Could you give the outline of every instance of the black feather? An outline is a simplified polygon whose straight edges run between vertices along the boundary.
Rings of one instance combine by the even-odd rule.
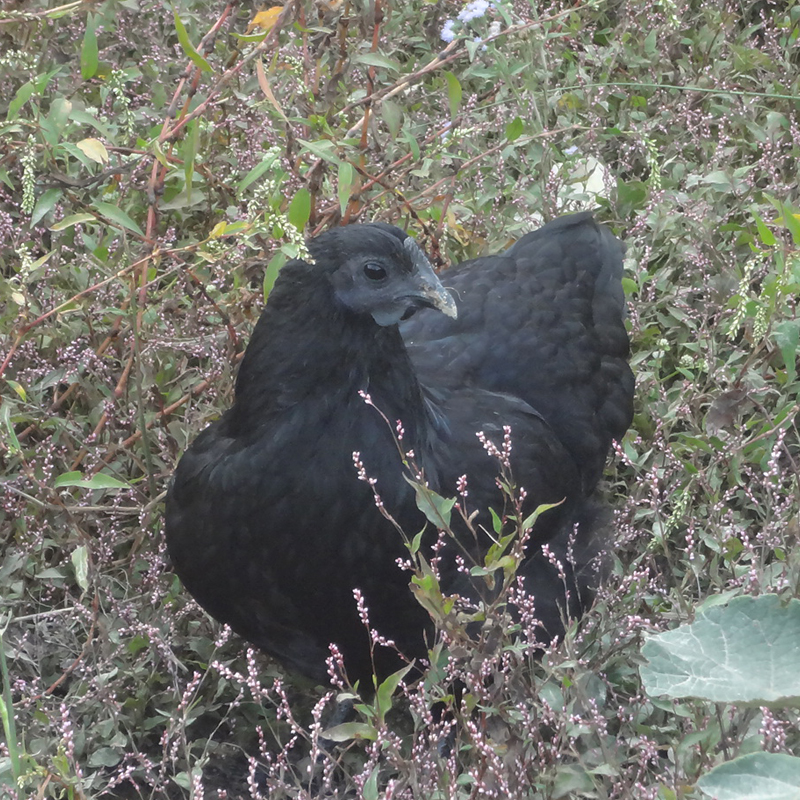
[[[241,364],[233,408],[199,436],[180,461],[166,503],[166,537],[175,568],[188,590],[210,614],[293,669],[324,682],[331,641],[342,651],[350,680],[367,680],[373,669],[366,633],[353,600],[353,588],[362,590],[373,626],[411,658],[423,658],[431,620],[409,591],[409,575],[394,563],[408,554],[398,533],[376,508],[371,487],[358,479],[352,457],[357,450],[385,507],[410,536],[425,525],[387,424],[358,394],[364,391],[390,421],[402,420],[404,439],[433,490],[452,497],[459,475],[468,474],[471,508],[502,507],[495,479],[499,468],[474,435],[480,430],[499,443],[505,424],[512,427],[514,477],[528,492],[527,507],[562,502],[537,520],[528,558],[520,570],[536,598],[545,640],[563,632],[564,586],[537,546],[546,540],[563,561],[574,526],[578,524],[570,613],[579,614],[590,598],[590,578],[581,571],[597,552],[604,514],[592,497],[612,439],[622,436],[631,419],[632,376],[628,368],[619,242],[587,214],[562,218],[525,237],[502,255],[461,264],[441,276],[457,298],[459,319],[449,319],[454,307],[417,247],[401,230],[384,224],[354,225],[328,232],[309,243],[315,264],[296,260],[283,267]],[[442,569],[442,590],[470,592],[464,577],[446,559]],[[374,666],[382,676],[401,665],[393,651],[379,648]],[[462,543],[480,558],[471,537]]]

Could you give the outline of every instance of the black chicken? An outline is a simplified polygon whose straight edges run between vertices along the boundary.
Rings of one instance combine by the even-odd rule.
[[[193,596],[210,614],[295,671],[324,683],[330,642],[339,647],[350,679],[369,683],[373,670],[383,676],[402,664],[393,649],[381,648],[371,657],[368,635],[357,609],[352,590],[361,590],[373,626],[409,658],[424,658],[431,619],[409,590],[409,575],[395,561],[409,556],[399,534],[376,507],[371,485],[359,479],[352,455],[357,452],[385,508],[411,537],[425,525],[387,420],[403,422],[403,450],[410,451],[432,490],[453,497],[459,476],[467,474],[470,509],[502,508],[497,461],[488,455],[475,432],[499,443],[508,424],[513,440],[511,463],[516,484],[526,489],[528,512],[543,503],[562,503],[539,517],[520,573],[535,599],[545,641],[563,632],[562,615],[579,614],[590,598],[591,573],[583,568],[596,553],[601,514],[593,495],[612,439],[621,437],[631,421],[633,386],[624,321],[621,244],[586,213],[559,219],[526,236],[503,254],[460,264],[442,275],[456,299],[443,288],[416,242],[399,229],[382,223],[346,226],[326,232],[308,243],[314,263],[294,259],[282,269],[241,364],[233,407],[199,436],[179,463],[166,503],[166,537],[175,570]],[[441,567],[442,590],[472,595],[468,579],[445,557]],[[569,603],[563,582],[538,548],[546,540],[570,572]],[[479,562],[491,539],[479,542],[456,528],[462,544]],[[436,539],[436,531],[428,531],[424,547]]]

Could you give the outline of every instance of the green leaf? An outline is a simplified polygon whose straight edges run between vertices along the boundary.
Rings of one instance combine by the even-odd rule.
[[[6,119],[10,121],[16,118],[21,109],[34,93],[35,87],[32,82],[27,82],[20,87],[15,94],[14,98],[10,101]]]
[[[77,487],[93,489],[120,489],[129,488],[129,484],[114,477],[103,473],[97,473],[89,479],[85,479],[80,471],[74,471],[72,472],[64,473],[56,478],[54,482],[54,488]]]
[[[78,214],[70,215],[55,223],[49,228],[52,231],[61,231],[78,224],[91,221],[96,221],[95,215],[87,213],[80,213]]]
[[[698,616],[694,623],[648,638],[641,651],[649,663],[639,669],[648,694],[676,698],[694,697],[720,703],[755,705],[800,706],[800,673],[797,669],[797,643],[800,639],[800,600],[792,599],[786,604],[777,595],[739,596],[724,606],[714,606]]]
[[[276,164],[280,154],[274,152],[265,156],[259,164],[248,172],[246,176],[239,183],[237,188],[240,195],[245,189],[257,180]]]
[[[122,756],[113,748],[105,746],[93,749],[88,759],[88,763],[90,767],[113,767],[120,763]]]
[[[311,196],[309,192],[305,187],[301,187],[295,194],[289,206],[287,213],[287,217],[290,223],[302,233],[310,217],[311,207]]]
[[[180,44],[186,54],[199,69],[204,72],[213,72],[212,68],[206,60],[194,47],[189,38],[187,31],[174,7],[173,12],[176,30]]]
[[[718,800],[800,800],[800,758],[788,754],[757,752],[740,757],[714,768],[700,778],[696,785],[704,793]]]
[[[381,104],[380,113],[393,139],[395,139],[399,134],[403,119],[403,110],[399,105],[391,100],[384,100]]]
[[[363,53],[356,56],[353,60],[355,63],[359,63],[371,66],[381,67],[393,72],[399,72],[400,65],[395,61],[379,53]]]
[[[414,161],[419,161],[421,154],[420,148],[415,136],[406,128],[403,128],[401,132],[403,138],[408,145],[412,154]]]
[[[428,520],[438,528],[446,528],[450,526],[451,513],[457,498],[444,498],[418,482],[413,481],[404,475],[405,480],[415,489],[417,507],[423,512]]]
[[[71,121],[79,124],[91,126],[97,130],[99,134],[108,141],[113,141],[114,137],[109,128],[94,116],[81,109],[73,108],[70,114]]]
[[[800,215],[793,213],[790,207],[785,207],[784,223],[787,229],[789,230],[795,245],[800,245]]]
[[[336,145],[331,140],[321,140],[313,142],[297,138],[297,140],[303,148],[324,161],[334,164],[338,166],[342,162],[336,153]]]
[[[278,275],[279,271],[287,261],[287,255],[278,250],[271,259],[264,274],[262,285],[262,289],[264,300],[267,301]]]
[[[786,369],[786,377],[787,383],[793,382],[797,374],[796,366],[798,351],[800,344],[800,319],[787,319],[776,323],[774,327],[773,336],[781,351]]]
[[[268,35],[269,31],[267,30],[263,30],[256,33],[248,34],[242,34],[235,32],[231,32],[234,38],[244,43],[260,43]]]
[[[6,381],[8,384],[23,401],[27,401],[27,394],[24,388],[21,384],[14,380],[6,379]]]
[[[186,136],[184,142],[183,152],[184,162],[184,170],[187,198],[190,202],[191,198],[192,183],[199,136],[199,120],[195,119],[188,123]]]
[[[506,138],[510,141],[516,140],[522,133],[524,129],[524,123],[518,115],[516,118],[506,125],[505,132]]]
[[[361,796],[363,800],[378,800],[379,795],[378,784],[379,767],[377,764],[372,770],[369,777],[365,783],[361,792]]]
[[[80,545],[71,553],[71,559],[77,583],[80,588],[84,593],[88,588],[88,566],[89,562],[88,553],[88,549],[86,545]]]
[[[776,243],[776,239],[759,214],[755,211],[752,211],[759,235],[759,237],[764,245],[768,247],[773,247]]]
[[[10,453],[15,454],[21,452],[21,448],[20,443],[14,429],[14,425],[10,418],[12,404],[8,402],[4,402],[0,407],[0,421],[5,429],[7,439],[6,443]]]
[[[413,665],[409,664],[398,671],[389,676],[378,686],[376,694],[376,700],[378,715],[381,723],[384,721],[386,713],[392,708],[392,698],[400,682],[408,673],[411,669]]]
[[[541,514],[548,510],[559,506],[562,503],[557,503],[553,504],[543,504],[537,507],[522,523],[522,529],[527,530],[533,527],[536,521]]]
[[[445,72],[445,77],[447,82],[448,98],[451,119],[455,119],[462,100],[462,87],[457,77],[452,72]]]
[[[32,212],[30,222],[30,227],[32,228],[37,225],[42,218],[54,208],[63,195],[62,189],[56,187],[52,187],[44,192],[37,201]]]
[[[632,181],[626,182],[619,178],[617,179],[617,199],[623,214],[627,215],[632,211],[643,207],[648,195],[647,185],[641,181]]]
[[[142,230],[136,222],[130,218],[128,214],[120,209],[119,207],[109,203],[97,201],[91,205],[101,214],[122,227],[143,236],[144,234]]]
[[[98,19],[96,15],[88,14],[86,21],[86,28],[83,40],[80,57],[81,69],[81,75],[84,80],[89,80],[96,74],[99,62],[99,51],[96,33],[95,33]]]
[[[377,737],[377,732],[374,726],[367,723],[357,722],[349,722],[334,726],[324,731],[321,736],[333,742],[342,742],[357,739],[374,741]]]
[[[356,173],[354,167],[348,162],[343,161],[339,164],[338,175],[338,197],[340,205],[340,210],[343,216],[347,206],[353,193],[353,187]]]

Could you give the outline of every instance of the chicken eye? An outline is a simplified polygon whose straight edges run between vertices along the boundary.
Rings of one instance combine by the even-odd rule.
[[[364,273],[367,278],[372,281],[380,281],[387,277],[387,273],[384,267],[378,264],[371,262],[364,265]]]

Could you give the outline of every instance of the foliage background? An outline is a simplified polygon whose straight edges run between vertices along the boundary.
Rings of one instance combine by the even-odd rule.
[[[646,698],[637,673],[642,635],[689,620],[709,597],[798,591],[798,295],[800,291],[798,192],[799,6],[790,1],[471,2],[293,0],[275,8],[220,2],[138,0],[54,3],[6,1],[0,12],[0,333],[2,484],[0,590],[6,683],[0,795],[32,797],[542,797],[696,797],[696,778],[723,759],[754,751],[798,752],[798,713]],[[439,265],[499,248],[559,212],[593,207],[628,244],[628,291],[637,388],[637,416],[608,473],[608,493],[618,507],[614,575],[590,616],[562,647],[523,673],[505,663],[446,754],[424,701],[448,692],[433,676],[419,689],[399,688],[395,712],[369,705],[359,711],[369,734],[321,753],[319,735],[330,694],[299,684],[206,619],[169,571],[161,530],[164,488],[180,452],[229,403],[237,361],[277,271],[306,236],[342,221],[384,219],[408,226]]]

